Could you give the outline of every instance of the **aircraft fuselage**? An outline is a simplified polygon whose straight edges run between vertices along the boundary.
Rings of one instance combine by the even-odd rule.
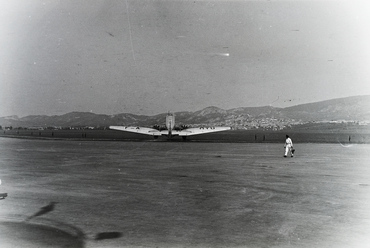
[[[168,136],[170,139],[172,135],[172,131],[175,126],[175,118],[174,114],[170,113],[168,113],[166,117],[166,127],[168,130]]]

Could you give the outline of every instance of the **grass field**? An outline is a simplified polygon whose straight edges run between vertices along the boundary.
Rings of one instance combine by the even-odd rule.
[[[9,194],[6,199],[0,201],[0,233],[1,247],[62,247],[367,247],[370,242],[370,146],[365,144],[296,144],[297,153],[294,158],[283,158],[283,144],[265,143],[159,142],[85,141],[21,139],[0,138],[1,152],[0,163],[1,191]],[[28,218],[51,202],[58,202],[54,210],[25,222]]]

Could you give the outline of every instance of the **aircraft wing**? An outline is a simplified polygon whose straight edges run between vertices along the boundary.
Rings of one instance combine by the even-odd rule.
[[[197,128],[190,128],[179,131],[172,131],[172,135],[187,136],[197,135],[201,134],[217,132],[229,130],[232,129],[229,127],[201,127]]]
[[[108,128],[115,130],[130,132],[142,134],[154,136],[160,136],[162,135],[164,131],[160,131],[152,128],[142,127],[124,126],[111,126]],[[168,133],[167,129],[166,131],[166,135]]]
[[[154,136],[169,135],[169,131],[168,130],[164,130],[160,131],[152,128],[143,127],[125,126],[111,126],[108,128],[115,130],[142,134]],[[232,128],[228,127],[202,127],[198,128],[190,128],[179,131],[175,130],[172,130],[171,135],[174,136],[189,136],[202,134],[229,130]]]

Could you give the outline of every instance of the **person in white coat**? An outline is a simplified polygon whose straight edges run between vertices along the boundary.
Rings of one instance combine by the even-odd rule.
[[[284,157],[288,157],[287,156],[290,151],[291,157],[293,157],[293,143],[290,137],[288,136],[290,135],[286,135],[286,139],[284,147],[285,148],[285,152]]]

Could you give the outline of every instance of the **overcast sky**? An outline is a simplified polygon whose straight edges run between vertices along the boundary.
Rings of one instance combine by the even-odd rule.
[[[84,1],[70,0],[0,0],[0,116],[19,115],[57,115],[75,111],[86,111],[101,114],[131,113],[153,115],[169,111],[195,111],[212,105],[225,109],[242,107],[271,105],[277,107],[285,107],[299,104],[355,95],[370,95],[370,24],[370,4],[364,1],[244,1],[126,0],[88,0]]]

